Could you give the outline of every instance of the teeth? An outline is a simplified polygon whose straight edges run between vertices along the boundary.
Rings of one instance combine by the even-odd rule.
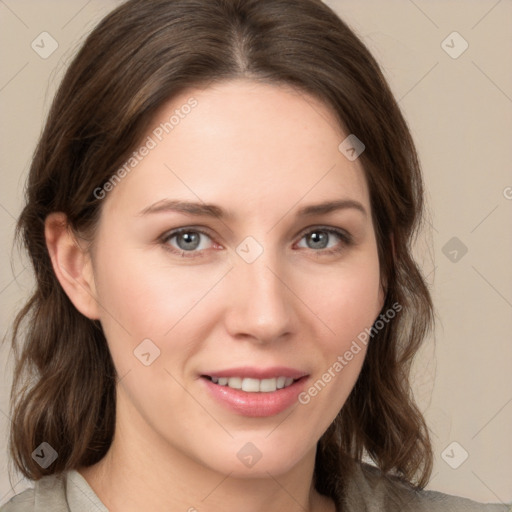
[[[257,379],[249,378],[244,378],[242,381],[242,390],[248,392],[259,392],[260,390],[260,383],[264,382]],[[228,385],[229,387],[229,383],[228,381]]]
[[[235,389],[242,389],[243,384],[243,380],[241,378],[237,377],[232,377],[228,379],[225,379],[228,386]],[[219,385],[220,383],[220,378],[219,380]]]
[[[211,377],[213,383],[223,386],[227,386],[236,389],[240,389],[246,392],[274,392],[278,389],[290,386],[294,382],[294,378],[280,376],[276,378],[261,379],[232,377],[228,378],[222,377],[223,378]]]

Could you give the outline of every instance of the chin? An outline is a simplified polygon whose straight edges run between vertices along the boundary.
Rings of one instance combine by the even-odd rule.
[[[287,473],[297,465],[309,454],[314,458],[316,444],[309,452],[306,447],[302,450],[298,449],[299,439],[288,437],[284,446],[282,439],[278,436],[271,440],[272,434],[268,435],[271,430],[258,436],[254,435],[240,436],[226,445],[217,445],[216,450],[210,450],[207,458],[201,457],[202,463],[215,471],[235,477],[245,478],[249,477],[253,478],[268,478],[268,474],[275,476]]]

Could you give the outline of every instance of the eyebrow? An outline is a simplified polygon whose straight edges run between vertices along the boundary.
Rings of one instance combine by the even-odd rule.
[[[165,212],[174,212],[197,216],[215,217],[221,219],[231,219],[235,216],[218,205],[207,203],[200,203],[183,201],[179,200],[163,199],[143,209],[138,215],[143,216],[150,214]],[[331,200],[316,204],[305,206],[299,209],[297,213],[297,217],[308,217],[316,215],[328,214],[334,211],[348,209],[355,209],[359,211],[367,217],[367,212],[363,205],[359,202],[351,199],[342,199],[340,200]]]

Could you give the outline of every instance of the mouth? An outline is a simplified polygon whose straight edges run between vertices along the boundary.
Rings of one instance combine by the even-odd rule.
[[[248,393],[269,393],[286,388],[305,377],[296,378],[281,376],[271,378],[261,379],[246,377],[219,377],[204,375],[202,377],[209,380],[214,384],[221,386],[225,386],[237,390],[241,390]]]
[[[208,395],[217,403],[237,414],[248,417],[266,417],[276,415],[297,403],[299,394],[304,388],[310,375],[300,371],[282,367],[265,370],[246,367],[222,371],[213,371],[201,375],[199,380],[203,382]]]

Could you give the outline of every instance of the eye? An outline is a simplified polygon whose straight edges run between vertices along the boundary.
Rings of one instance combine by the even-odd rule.
[[[205,232],[199,229],[185,228],[181,228],[164,235],[161,241],[166,249],[174,253],[179,254],[184,257],[192,257],[203,256],[203,250],[208,248],[203,245],[201,239],[205,237],[211,240],[211,237]],[[175,238],[177,247],[169,242]]]
[[[329,227],[318,227],[307,232],[303,235],[301,240],[304,239],[311,241],[307,247],[323,254],[333,254],[341,252],[345,247],[352,244],[352,238],[350,234],[342,230]],[[339,243],[329,247],[328,244],[329,239],[332,239],[333,235],[342,241]]]
[[[183,227],[172,231],[166,234],[161,238],[161,242],[166,250],[184,257],[203,257],[205,252],[209,247],[204,245],[202,238],[212,240],[211,236],[206,232],[197,228]],[[306,248],[311,249],[320,254],[333,254],[341,252],[345,247],[352,244],[352,238],[350,234],[340,229],[329,227],[317,227],[304,233],[301,238],[312,242]],[[342,241],[332,246],[327,245],[329,241],[333,236]],[[174,239],[175,243],[171,243]]]

